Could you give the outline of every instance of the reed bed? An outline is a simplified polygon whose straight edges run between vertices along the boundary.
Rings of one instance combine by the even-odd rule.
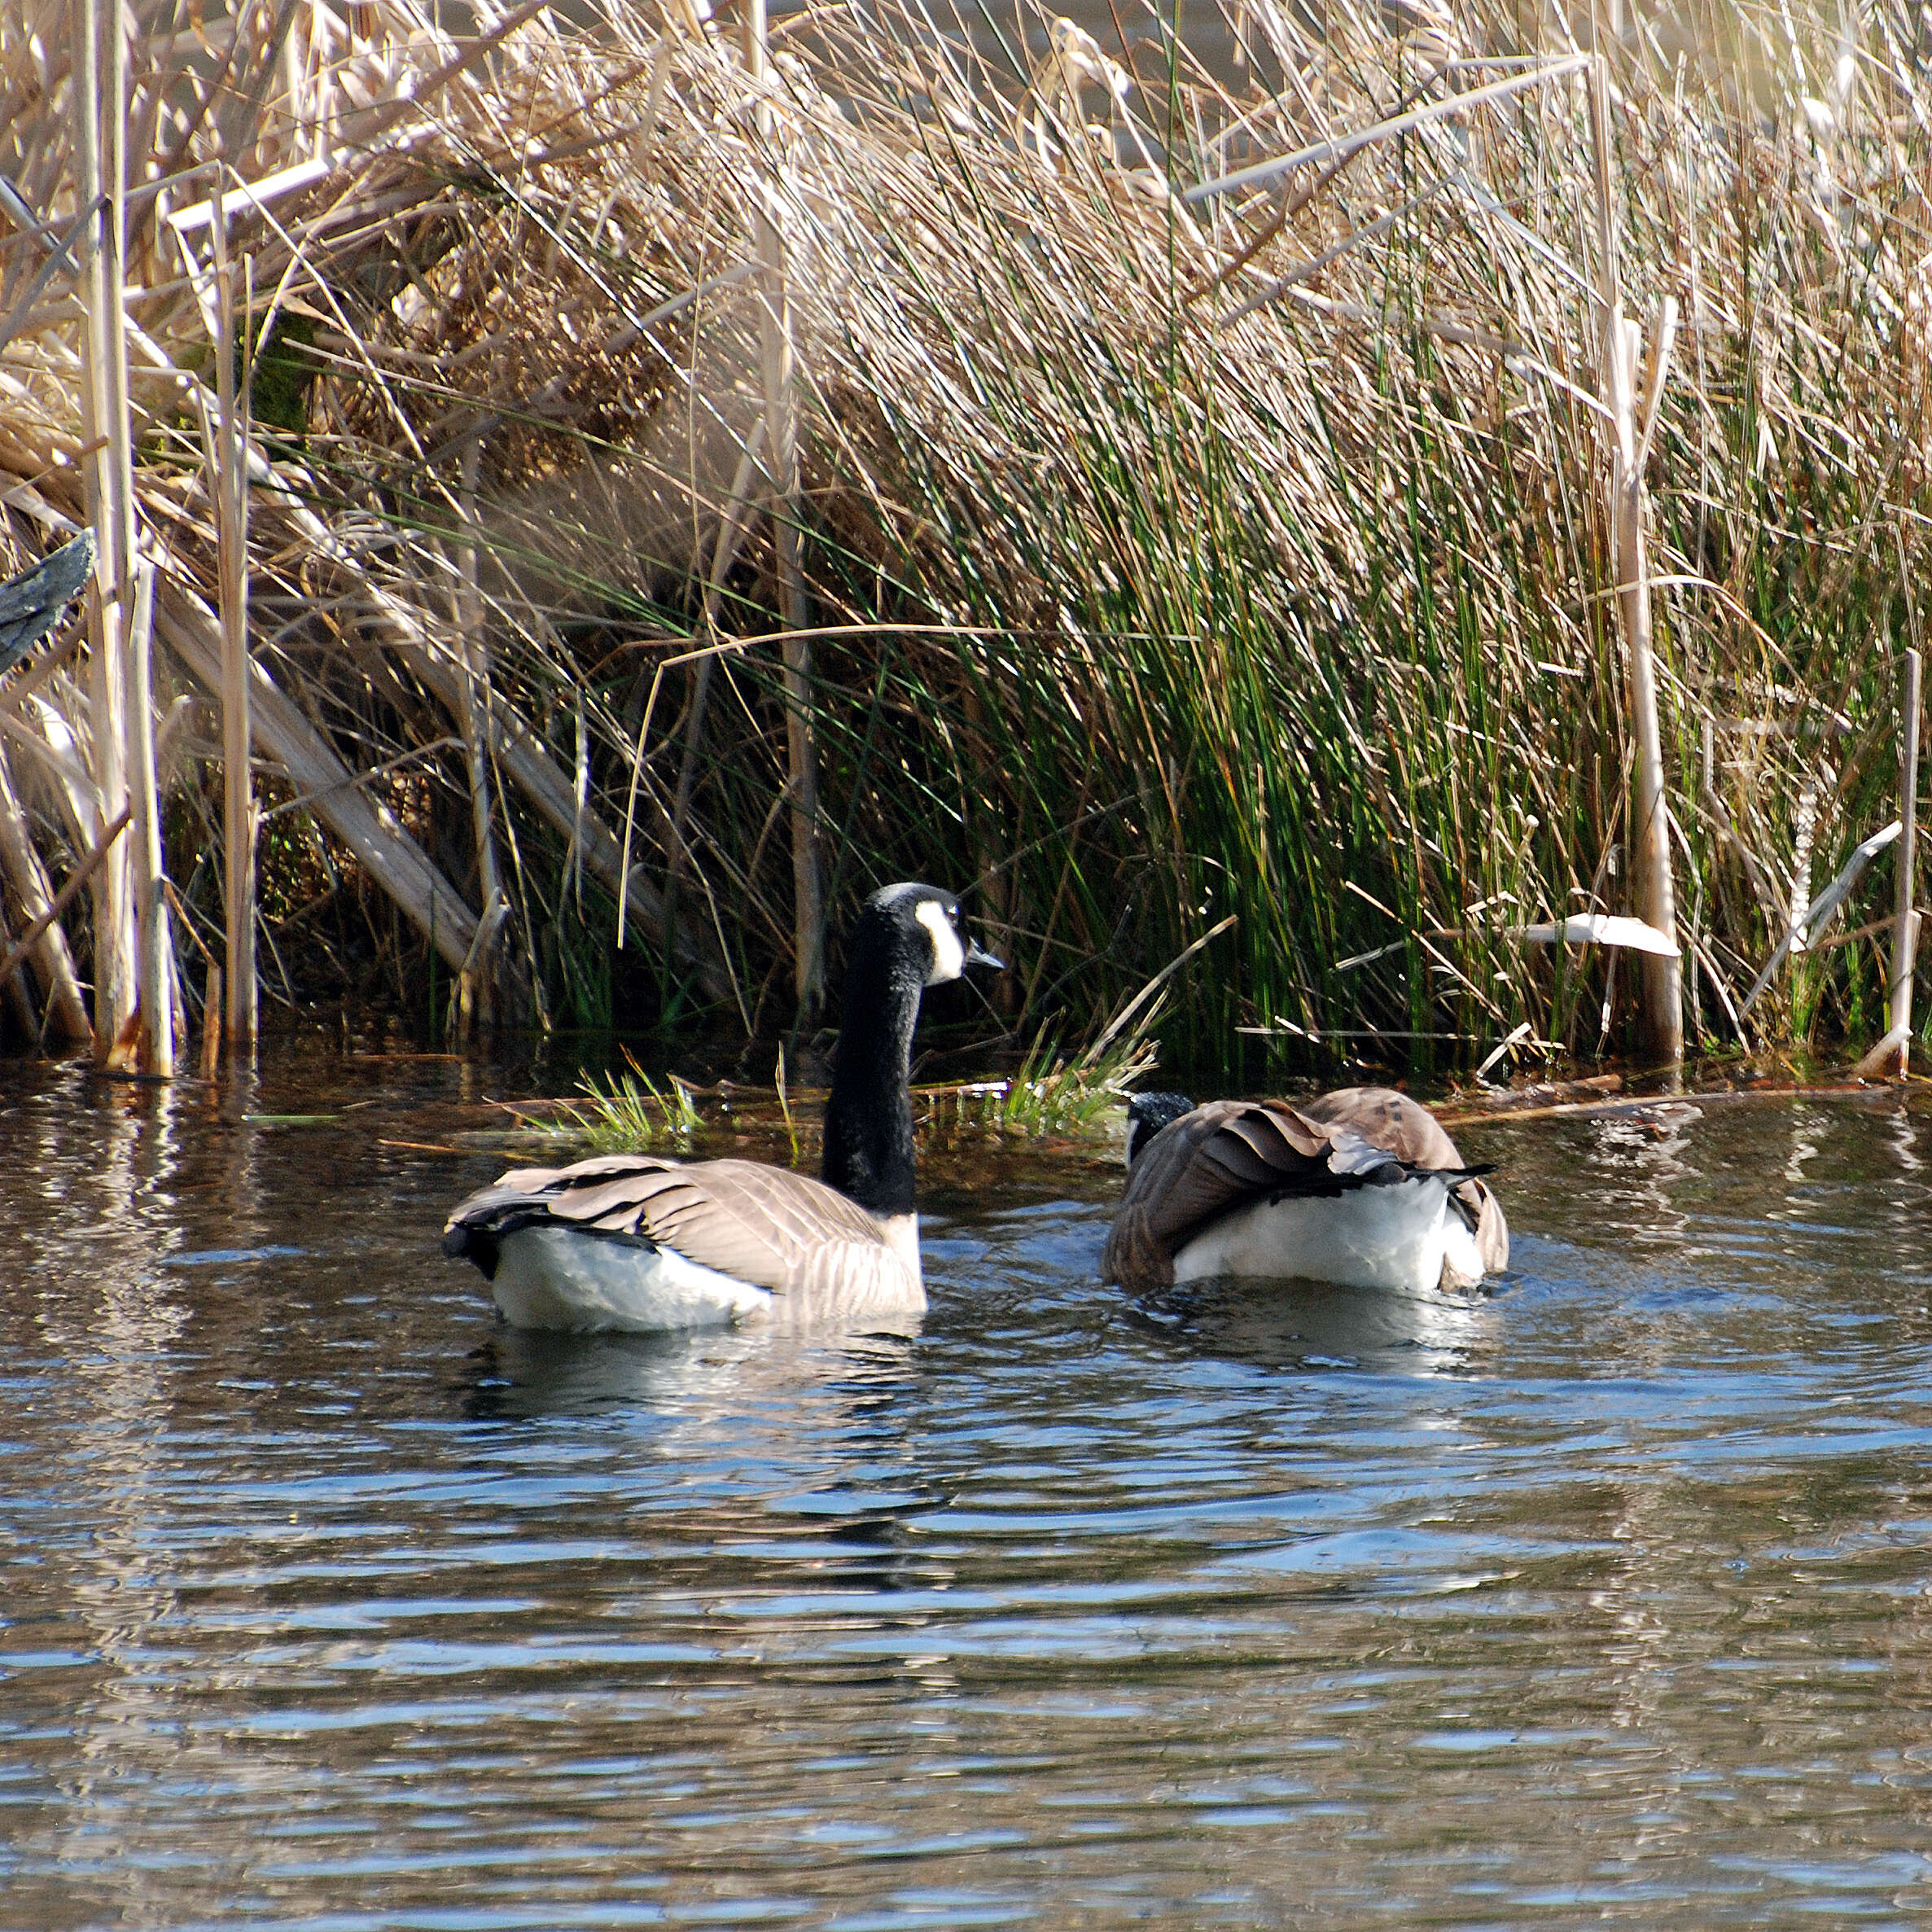
[[[1426,1064],[1620,1047],[1632,971],[1614,951],[1529,945],[1524,926],[1630,907],[1629,746],[1599,430],[1592,163],[1581,51],[1608,63],[1626,303],[1649,322],[1672,298],[1682,318],[1646,467],[1664,742],[1691,1040],[1728,1047],[1861,1040],[1885,1027],[1883,868],[1746,1013],[1744,993],[1820,884],[1898,810],[1896,659],[1920,641],[1927,523],[1928,59],[1904,10],[1847,28],[1781,7],[1636,17],[1620,38],[1497,7],[1243,11],[1246,63],[1210,64],[1152,16],[1129,16],[1131,45],[1023,15],[1003,31],[893,3],[817,7],[773,24],[765,77],[703,6],[607,0],[588,27],[524,7],[456,41],[402,0],[199,14],[133,4],[127,313],[139,530],[155,568],[156,700],[176,955],[192,999],[222,929],[221,614],[246,618],[259,785],[263,990],[274,1001],[397,998],[436,1026],[712,1023],[769,1032],[795,1010],[800,726],[830,929],[883,878],[968,879],[1011,972],[998,1011],[1030,1038],[1077,1038],[1214,927],[1171,980],[1162,1038],[1193,1061],[1228,1066],[1245,1040],[1277,1056]],[[14,567],[81,520],[81,297],[59,254],[77,199],[59,7],[0,20],[0,162],[12,230],[0,242],[0,488]],[[85,654],[56,648],[0,690],[0,850],[15,931],[99,835]],[[765,223],[781,242],[802,488],[784,491],[769,367]],[[57,962],[11,991],[15,1030],[67,1012]],[[225,369],[250,405],[245,450],[220,461]],[[1218,187],[1243,169],[1313,149],[1286,174]],[[246,522],[212,480],[246,465]],[[85,978],[90,934],[56,937]]]

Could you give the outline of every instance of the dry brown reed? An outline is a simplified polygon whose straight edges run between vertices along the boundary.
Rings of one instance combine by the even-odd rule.
[[[588,28],[524,5],[458,42],[408,0],[309,1],[192,15],[142,0],[129,7],[132,186],[125,296],[141,543],[158,571],[156,705],[191,699],[162,738],[170,871],[191,919],[220,928],[219,695],[239,514],[215,477],[245,464],[251,726],[264,782],[264,972],[283,1000],[388,984],[435,1008],[585,1022],[720,1011],[750,1027],[783,1017],[795,975],[792,722],[812,725],[830,904],[905,872],[975,877],[1030,1013],[1087,1024],[1220,918],[1240,915],[1235,954],[1175,990],[1176,1033],[1200,1057],[1227,1056],[1237,1027],[1382,1055],[1508,1036],[1589,1050],[1614,1037],[1614,965],[1522,948],[1525,923],[1629,906],[1628,761],[1598,428],[1585,37],[1556,16],[1331,7],[1319,34],[1272,7],[1242,10],[1250,61],[1211,68],[1147,19],[1131,47],[1040,19],[1024,46],[908,5],[824,6],[775,22],[762,74],[700,0],[610,0]],[[1883,1009],[1882,934],[1799,962],[1785,996],[1740,1021],[1737,991],[1792,924],[1795,846],[1830,865],[1890,814],[1893,649],[1916,641],[1926,526],[1928,90],[1923,48],[1888,14],[1842,33],[1788,9],[1712,8],[1606,40],[1626,300],[1684,320],[1647,464],[1665,755],[1693,1036],[1858,1033]],[[0,493],[17,563],[80,520],[81,297],[61,252],[80,210],[59,11],[20,0],[0,20]],[[93,839],[92,689],[72,652],[0,690],[0,856],[16,931]],[[217,458],[229,370],[216,230],[235,263],[253,427],[240,455]],[[71,1026],[74,975],[56,927],[33,959],[48,1024]],[[778,231],[794,375],[780,395],[767,367]],[[804,489],[787,510],[786,404],[796,404]]]

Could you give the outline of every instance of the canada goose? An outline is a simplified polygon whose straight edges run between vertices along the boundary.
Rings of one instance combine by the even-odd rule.
[[[92,531],[83,528],[79,536],[43,559],[40,563],[0,583],[0,677],[11,670],[55,628],[68,603],[81,593],[94,563],[95,545]]]
[[[915,1311],[925,1307],[914,1207],[915,1140],[909,1081],[913,1029],[923,989],[959,977],[970,966],[1000,969],[1002,963],[962,935],[956,899],[929,886],[908,883],[884,887],[867,899],[849,937],[844,1011],[825,1124],[822,1182],[783,1168],[734,1159],[686,1163],[643,1154],[600,1156],[564,1168],[515,1170],[457,1206],[445,1226],[443,1251],[476,1263],[508,1321],[524,1328],[648,1330],[703,1326],[779,1309],[791,1316]]]
[[[1421,1295],[1471,1286],[1508,1264],[1508,1229],[1500,1203],[1479,1177],[1492,1170],[1466,1166],[1447,1132],[1417,1103],[1389,1089],[1352,1087],[1303,1102],[1219,1101],[1198,1106],[1181,1094],[1144,1094],[1129,1104],[1128,1181],[1102,1255],[1103,1276],[1137,1294],[1218,1276],[1292,1277]]]

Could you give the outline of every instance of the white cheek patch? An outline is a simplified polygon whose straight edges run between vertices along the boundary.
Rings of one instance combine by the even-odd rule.
[[[916,917],[928,930],[932,940],[934,962],[924,984],[930,986],[959,979],[966,965],[963,944],[940,905],[935,900],[922,900],[916,910]]]

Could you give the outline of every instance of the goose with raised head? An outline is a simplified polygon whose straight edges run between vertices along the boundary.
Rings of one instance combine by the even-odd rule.
[[[1198,1106],[1182,1094],[1142,1094],[1129,1104],[1128,1182],[1102,1255],[1103,1276],[1138,1295],[1216,1277],[1293,1278],[1422,1295],[1471,1286],[1508,1264],[1509,1234],[1501,1206],[1483,1178],[1492,1168],[1465,1165],[1449,1135],[1420,1104],[1391,1089],[1368,1087],[1338,1089],[1308,1101],[1212,1102]]]
[[[917,1230],[913,1119],[909,1084],[913,1031],[923,992],[977,966],[998,970],[1001,963],[966,937],[954,896],[910,882],[883,888],[868,898],[848,937],[843,1013],[826,1119],[821,1179],[738,1159],[686,1163],[645,1154],[605,1155],[564,1168],[515,1170],[457,1206],[446,1223],[444,1252],[478,1265],[505,1317],[517,1327],[576,1330],[685,1329],[777,1313],[796,1319],[914,1312],[925,1306]]]

